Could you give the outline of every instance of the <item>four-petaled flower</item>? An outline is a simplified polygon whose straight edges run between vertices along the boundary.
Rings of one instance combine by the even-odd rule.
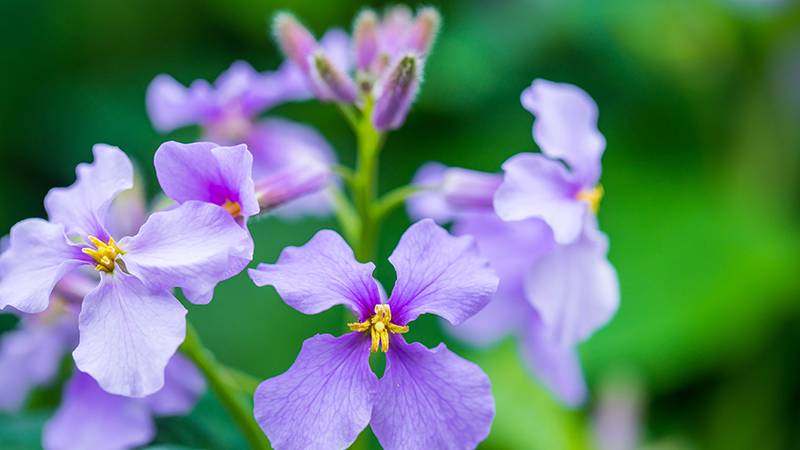
[[[105,391],[115,394],[141,398],[157,391],[164,385],[164,368],[186,336],[185,309],[170,291],[180,286],[190,301],[206,302],[218,282],[234,275],[229,269],[229,259],[252,260],[253,243],[248,233],[240,227],[226,210],[213,204],[189,201],[173,209],[152,214],[135,235],[115,240],[106,225],[106,217],[111,203],[118,194],[133,187],[133,166],[127,156],[117,148],[99,144],[94,147],[95,163],[78,165],[78,179],[71,187],[52,189],[44,201],[50,220],[28,219],[15,225],[10,232],[9,248],[0,255],[0,308],[10,306],[21,312],[38,313],[48,308],[50,294],[57,282],[69,272],[85,265],[94,266],[99,276],[99,283],[83,298],[79,318],[80,342],[73,354],[78,369],[91,375]]]
[[[273,285],[287,304],[306,314],[315,314],[338,304],[347,306],[359,320],[349,326],[354,332],[342,336],[318,335],[307,340],[294,364],[282,375],[266,380],[258,387],[255,397],[255,417],[275,449],[340,449],[349,446],[368,423],[385,449],[471,449],[487,437],[494,415],[494,402],[488,377],[478,366],[455,355],[442,344],[431,350],[418,343],[407,343],[401,334],[408,330],[408,324],[423,313],[434,313],[457,325],[472,316],[488,303],[496,289],[498,280],[486,259],[479,254],[471,237],[454,237],[430,220],[423,220],[407,229],[389,260],[397,271],[397,280],[390,298],[383,304],[377,282],[372,277],[374,263],[357,263],[351,249],[336,232],[321,230],[302,248],[285,248],[276,264],[262,264],[248,272],[258,286]],[[370,351],[386,352],[387,364],[384,376],[379,381],[368,364]]]

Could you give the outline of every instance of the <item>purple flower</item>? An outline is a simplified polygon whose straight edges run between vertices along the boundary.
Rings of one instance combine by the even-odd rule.
[[[320,42],[289,13],[279,13],[275,18],[273,28],[275,36],[284,55],[300,67],[319,100],[362,105],[361,94],[371,97],[375,102],[371,114],[373,125],[380,130],[392,130],[402,126],[418,90],[425,61],[435,40],[442,19],[437,10],[429,7],[421,8],[414,18],[407,7],[393,7],[388,9],[382,21],[372,9],[364,9],[355,20],[352,47],[347,33],[338,29],[329,30]],[[354,68],[354,77],[349,73]]]
[[[382,303],[378,284],[372,277],[374,264],[356,262],[352,251],[338,234],[329,230],[320,231],[302,248],[285,248],[276,264],[262,264],[249,274],[258,286],[273,285],[287,304],[306,314],[314,314],[343,303],[359,320],[349,325],[353,332],[337,338],[329,335],[318,335],[307,340],[293,366],[282,375],[266,380],[258,387],[255,397],[255,417],[275,449],[336,449],[348,447],[368,423],[385,449],[473,449],[488,435],[494,414],[494,404],[489,379],[478,366],[455,355],[442,344],[431,350],[418,343],[408,344],[401,335],[409,330],[408,324],[423,313],[435,313],[456,325],[471,317],[488,303],[497,285],[497,278],[469,237],[453,237],[430,220],[424,220],[407,229],[389,260],[397,271],[397,281],[388,303]],[[385,374],[380,380],[369,370],[369,352],[386,352],[387,362]]]
[[[164,384],[164,368],[185,336],[185,309],[170,291],[175,287],[185,288],[189,299],[204,299],[218,282],[233,275],[228,269],[230,256],[252,258],[252,240],[224,208],[191,200],[176,208],[152,214],[134,236],[115,240],[104,223],[111,201],[121,192],[133,188],[133,167],[127,156],[115,147],[97,144],[94,148],[95,162],[77,166],[78,180],[69,188],[52,189],[44,201],[50,220],[28,219],[15,225],[10,232],[10,247],[0,257],[0,307],[10,306],[25,313],[36,313],[47,309],[50,294],[57,281],[71,271],[85,265],[93,266],[99,275],[99,284],[84,297],[79,317],[80,343],[73,354],[78,369],[93,376],[102,388],[111,393],[140,398],[158,391]]]
[[[600,159],[605,148],[605,140],[597,129],[597,105],[585,92],[576,86],[537,79],[522,94],[522,105],[536,116],[533,129],[533,138],[542,150],[541,154],[523,153],[513,156],[503,164],[504,182],[496,192],[494,206],[498,215],[505,220],[520,220],[533,217],[542,219],[552,227],[557,242],[568,245],[579,237],[587,211],[596,213],[603,194],[602,186],[598,185],[601,171]],[[569,165],[569,169],[557,160],[562,159]]]
[[[285,63],[275,72],[258,73],[245,61],[237,61],[218,77],[213,86],[203,79],[195,80],[188,89],[167,74],[161,74],[152,81],[146,93],[146,103],[148,114],[155,128],[161,132],[168,132],[181,127],[198,124],[204,128],[204,139],[226,145],[240,144],[252,127],[252,119],[261,113],[281,103],[308,99],[311,95],[300,69],[292,62]]]
[[[566,404],[577,405],[585,400],[587,392],[576,348],[610,320],[619,305],[619,286],[616,272],[607,259],[608,238],[599,230],[595,214],[602,190],[596,186],[600,173],[600,159],[606,142],[596,129],[597,107],[588,95],[577,87],[537,80],[523,94],[523,104],[537,115],[533,135],[544,154],[518,154],[503,164],[504,175],[487,174],[435,164],[423,165],[412,182],[427,189],[408,200],[407,208],[412,220],[430,216],[442,223],[453,221],[453,234],[474,236],[481,253],[488,257],[500,280],[497,292],[489,306],[458,327],[446,327],[451,333],[472,344],[487,345],[507,335],[518,336],[525,359],[534,374]],[[555,157],[571,165],[569,170]]]
[[[160,417],[189,414],[207,387],[201,373],[182,355],[176,354],[170,360],[165,370],[165,381],[162,390],[143,398],[133,398],[110,394],[102,389],[92,377],[76,369],[65,386],[61,403],[52,418],[45,423],[42,435],[42,446],[44,450],[75,450],[92,449],[125,450],[139,447],[152,441],[156,432],[154,417]]]

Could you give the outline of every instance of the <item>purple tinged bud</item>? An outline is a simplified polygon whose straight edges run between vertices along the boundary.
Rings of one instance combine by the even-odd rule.
[[[427,56],[437,36],[441,23],[441,17],[438,11],[432,7],[426,7],[419,10],[409,32],[406,44],[406,48],[418,52],[423,58]]]
[[[311,68],[311,77],[316,88],[318,98],[323,101],[334,101],[340,103],[354,103],[357,95],[357,88],[353,79],[347,74],[334,65],[322,51],[317,51],[309,58],[309,62],[313,64]]]
[[[256,182],[255,191],[262,214],[281,205],[304,195],[318,191],[326,186],[330,179],[331,173],[329,165],[321,162],[308,159],[289,166]]]
[[[376,99],[371,118],[374,126],[381,131],[396,129],[402,126],[417,92],[421,80],[422,62],[415,54],[411,53],[400,58],[378,81],[373,91]]]
[[[279,12],[275,17],[273,24],[273,32],[280,48],[283,54],[288,58],[297,63],[307,75],[312,71],[309,63],[310,57],[318,46],[316,40],[310,32],[291,14],[287,12]]]
[[[483,172],[459,168],[448,168],[445,173],[440,189],[444,193],[446,201],[454,206],[468,208],[492,208],[494,194],[497,189],[503,182],[503,176],[499,174]]]
[[[357,68],[359,70],[368,70],[378,54],[380,23],[377,15],[372,9],[363,9],[356,18],[353,31]]]

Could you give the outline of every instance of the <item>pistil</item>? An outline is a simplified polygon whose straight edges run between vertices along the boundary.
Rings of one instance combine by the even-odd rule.
[[[389,344],[389,333],[404,333],[409,330],[408,326],[399,326],[391,323],[391,313],[389,304],[380,304],[375,306],[375,314],[364,322],[348,324],[351,330],[356,331],[365,331],[370,330],[372,341],[371,352],[376,353],[379,349],[387,353]]]
[[[579,192],[576,197],[579,200],[585,200],[589,201],[592,212],[596,214],[599,210],[600,202],[604,194],[604,190],[601,184],[597,184],[593,189],[584,189]]]
[[[82,249],[83,252],[95,259],[97,263],[95,270],[109,273],[113,272],[115,265],[115,258],[123,253],[115,244],[113,238],[110,238],[107,244],[100,240],[90,235],[89,239],[96,249],[86,248]]]

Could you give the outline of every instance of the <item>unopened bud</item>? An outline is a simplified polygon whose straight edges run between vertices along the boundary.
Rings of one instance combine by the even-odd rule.
[[[492,209],[494,193],[503,182],[503,175],[483,172],[460,168],[449,168],[445,171],[442,183],[440,188],[449,204],[461,208],[480,209],[485,208]]]
[[[418,89],[421,76],[421,63],[414,54],[408,54],[399,59],[395,65],[385,72],[384,76],[377,82],[374,91],[377,99],[371,117],[373,125],[380,130],[387,130],[396,129],[402,126],[405,120]]]
[[[426,7],[419,10],[409,32],[406,44],[406,48],[415,51],[424,58],[429,52],[437,36],[441,23],[441,17],[439,13],[435,8],[430,7]]]
[[[379,38],[379,30],[380,26],[378,17],[374,11],[370,9],[364,9],[357,17],[355,21],[353,35],[356,54],[357,70],[368,70],[378,54]]]
[[[256,195],[262,213],[269,211],[285,203],[307,194],[319,191],[327,185],[330,179],[331,171],[328,165],[319,161],[307,160],[292,165],[278,172],[272,174],[256,182]]]
[[[310,73],[309,57],[312,55],[317,46],[317,42],[313,36],[294,16],[287,12],[279,12],[275,17],[273,24],[273,33],[284,56],[298,64],[305,73]]]
[[[309,59],[312,63],[311,77],[317,91],[318,98],[323,101],[335,101],[339,103],[354,103],[357,95],[357,88],[354,80],[347,74],[333,64],[322,51],[316,51]]]

